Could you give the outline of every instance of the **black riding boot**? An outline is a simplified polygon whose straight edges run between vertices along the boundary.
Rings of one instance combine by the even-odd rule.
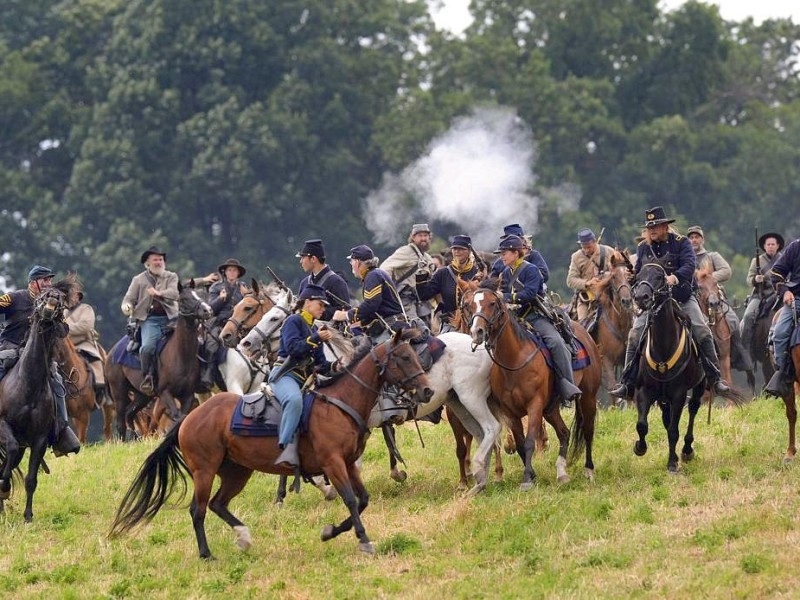
[[[785,363],[783,368],[779,368],[772,376],[770,380],[764,387],[764,393],[768,396],[779,398],[783,398],[790,395],[793,390],[794,380],[792,369],[789,365],[792,357],[787,354],[784,358]]]
[[[637,347],[629,343],[626,348],[626,354],[625,363],[619,384],[609,391],[609,395],[619,398],[629,400],[633,398],[635,382],[638,375]]]
[[[58,457],[66,455],[70,453],[79,453],[81,446],[80,441],[69,425],[66,403],[66,390],[59,374],[55,373],[51,375],[51,387],[54,397],[56,413],[55,436],[55,441],[52,446],[54,454]]]
[[[203,360],[201,372],[200,386],[202,392],[210,391],[213,387],[215,383],[216,356],[219,348],[219,342],[209,335],[206,339],[203,348]]]
[[[140,385],[140,390],[146,395],[151,396],[155,394],[154,366],[154,357],[152,354],[144,352],[140,352],[140,357],[143,379]]]
[[[721,379],[720,374],[719,360],[714,345],[713,337],[710,334],[697,344],[702,355],[701,359],[706,375],[708,387],[717,395],[722,395],[730,391],[730,388],[725,381]]]

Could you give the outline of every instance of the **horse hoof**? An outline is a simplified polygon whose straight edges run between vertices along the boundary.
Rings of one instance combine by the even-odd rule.
[[[646,444],[641,444],[640,442],[636,442],[634,445],[634,454],[637,456],[643,456],[647,453],[647,448]]]
[[[249,530],[246,526],[235,526],[234,529],[236,533],[236,545],[240,550],[245,551],[251,547],[252,543],[252,539]]]
[[[338,497],[338,493],[336,489],[333,485],[324,486],[323,492],[324,498],[327,501],[333,501]]]
[[[278,509],[282,509],[284,504],[283,500],[277,500],[275,501],[275,505]]]
[[[784,456],[783,463],[786,467],[787,466],[793,463],[795,457],[796,456],[792,454],[788,454]],[[2,498],[0,495],[0,499]]]
[[[570,482],[570,478],[567,474],[560,476],[557,479],[558,483],[563,484]]]
[[[466,482],[461,481],[463,482],[459,482],[457,489],[458,492],[464,492],[466,491],[468,487],[466,483]]]
[[[595,481],[595,477],[594,470],[592,469],[586,468],[584,472],[585,476],[590,482],[594,482]]]
[[[694,459],[694,451],[692,451],[688,453],[682,452],[681,457],[682,462],[687,463]]]
[[[323,529],[321,533],[321,541],[326,542],[334,537],[334,525],[328,523]]]
[[[485,489],[486,485],[484,484],[478,484],[473,487],[467,492],[466,497],[471,498],[475,497],[477,495]]]
[[[533,483],[531,482],[523,482],[520,486],[520,491],[529,491],[533,488]]]
[[[395,481],[399,483],[404,482],[407,478],[407,472],[400,470],[395,470],[391,472],[390,477]]]
[[[676,465],[668,465],[668,473],[672,475],[677,475],[679,471],[678,466]]]
[[[359,550],[364,553],[366,554],[373,555],[375,554],[375,550],[373,545],[370,541],[365,543],[359,543]]]

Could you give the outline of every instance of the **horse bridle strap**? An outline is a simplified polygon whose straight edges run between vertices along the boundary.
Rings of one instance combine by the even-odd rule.
[[[337,398],[320,393],[313,389],[312,392],[318,398],[335,406],[344,412],[354,420],[359,430],[359,435],[362,436],[368,432],[368,428],[363,418],[350,406]]]

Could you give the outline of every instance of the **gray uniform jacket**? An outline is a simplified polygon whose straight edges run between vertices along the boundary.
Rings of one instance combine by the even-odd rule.
[[[178,312],[178,277],[176,273],[165,270],[161,276],[157,277],[146,271],[134,276],[121,304],[130,303],[134,308],[132,316],[138,321],[144,321],[149,315],[151,306],[154,301],[146,291],[149,287],[155,287],[163,296],[160,300],[163,304],[167,317],[171,320],[177,318]]]
[[[761,253],[759,257],[760,275],[766,275],[762,285],[765,290],[773,288],[772,282],[769,273],[777,259],[781,256],[782,252],[778,252],[771,258],[765,253]],[[759,270],[756,264],[756,260],[754,257],[751,261],[746,279],[747,286],[751,287],[755,287],[755,276],[759,274]]]
[[[380,264],[380,268],[389,274],[391,278],[397,285],[398,292],[402,291],[406,286],[416,290],[416,279],[415,274],[421,271],[427,274],[428,279],[435,269],[432,257],[427,253],[422,252],[412,243],[402,246]],[[401,281],[397,280],[402,277],[411,270],[410,275]],[[415,265],[417,268],[412,270]]]
[[[80,303],[65,312],[65,320],[69,328],[69,337],[77,349],[84,351],[93,356],[99,358],[103,358],[97,346],[96,338],[95,325],[96,318],[94,309],[89,305],[84,303]]]
[[[709,252],[704,249],[696,253],[696,269],[698,270],[704,267],[709,260],[712,265],[713,271],[712,275],[718,284],[723,284],[730,280],[732,275],[732,271],[728,262],[717,252]]]

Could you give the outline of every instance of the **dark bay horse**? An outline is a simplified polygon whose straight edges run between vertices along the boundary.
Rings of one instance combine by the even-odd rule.
[[[753,372],[748,372],[747,377],[748,384],[755,396],[756,393],[756,384],[755,373],[757,365],[761,364],[761,370],[764,380],[763,386],[767,384],[774,373],[775,368],[768,344],[769,333],[773,320],[781,306],[780,299],[774,295],[765,301],[767,305],[764,309],[764,313],[759,312],[754,324],[750,347],[744,349],[750,352],[754,368]]]
[[[208,507],[234,529],[238,548],[247,549],[252,544],[249,529],[228,509],[229,501],[240,493],[254,471],[286,475],[292,473],[290,469],[276,467],[274,462],[280,452],[276,437],[241,437],[231,434],[229,427],[239,396],[226,392],[215,395],[177,424],[145,461],[118,509],[110,534],[116,535],[152,518],[166,502],[180,479],[189,473],[194,483],[194,494],[190,508],[200,556],[211,559],[204,523]],[[327,524],[322,531],[322,540],[327,541],[350,529],[355,529],[361,552],[374,553],[360,516],[367,506],[369,497],[356,462],[364,451],[367,431],[366,422],[384,382],[415,391],[419,400],[426,401],[432,393],[413,348],[403,341],[419,334],[414,330],[406,330],[374,348],[364,347],[336,381],[318,391],[310,416],[308,433],[301,436],[299,446],[302,468],[307,475],[325,474],[337,489],[351,515],[337,526]],[[220,487],[212,498],[211,491],[216,474],[221,478]]]
[[[195,402],[194,394],[199,385],[200,369],[198,354],[198,324],[212,315],[211,307],[199,295],[192,280],[187,287],[179,286],[179,314],[174,330],[158,357],[158,378],[156,396],[163,404],[167,416],[174,421],[189,411]],[[126,440],[126,433],[134,430],[134,419],[137,413],[153,399],[142,392],[139,387],[143,378],[141,370],[114,363],[111,357],[116,353],[113,348],[109,353],[105,363],[108,386],[117,411],[117,430],[120,437]],[[127,343],[127,338],[123,338],[116,345]],[[132,402],[129,393],[133,396]]]
[[[55,417],[54,399],[50,386],[50,367],[55,346],[62,342],[67,333],[67,327],[64,321],[64,311],[67,305],[65,293],[51,287],[36,298],[28,335],[22,347],[18,361],[0,381],[0,458],[2,462],[2,472],[0,476],[0,512],[11,491],[12,473],[22,461],[26,448],[30,449],[28,469],[25,479],[26,501],[24,520],[29,523],[33,520],[32,502],[38,483],[38,476],[53,428]]]
[[[559,453],[556,463],[558,481],[565,482],[569,480],[566,470],[570,433],[560,414],[560,403],[553,393],[555,378],[541,350],[511,313],[501,294],[493,289],[483,288],[464,293],[460,310],[470,324],[470,333],[474,344],[485,344],[493,362],[490,374],[492,396],[496,399],[503,414],[508,420],[517,445],[517,451],[524,463],[522,490],[530,489],[536,475],[531,464],[536,440],[542,439],[543,418],[552,425],[559,440]],[[588,352],[590,363],[588,367],[575,372],[575,380],[583,395],[576,406],[570,459],[576,457],[582,446],[585,447],[585,475],[592,480],[594,476],[592,450],[597,404],[597,394],[601,381],[601,364],[597,346],[582,326],[573,321],[573,331]],[[525,435],[520,418],[528,416],[528,431]]]
[[[687,401],[687,392],[692,391],[688,406],[689,418],[681,458],[685,463],[693,458],[694,424],[706,386],[706,378],[696,346],[692,339],[690,322],[671,295],[671,290],[666,281],[667,273],[663,265],[657,261],[642,265],[633,289],[635,302],[643,310],[648,311],[644,345],[636,386],[635,399],[638,411],[637,430],[639,437],[634,446],[634,453],[641,457],[647,452],[648,414],[652,405],[657,402],[661,410],[663,424],[667,432],[669,450],[667,467],[669,472],[678,472],[678,459],[676,448],[679,437],[680,418]],[[740,393],[732,389],[725,397],[737,405],[746,400]]]

